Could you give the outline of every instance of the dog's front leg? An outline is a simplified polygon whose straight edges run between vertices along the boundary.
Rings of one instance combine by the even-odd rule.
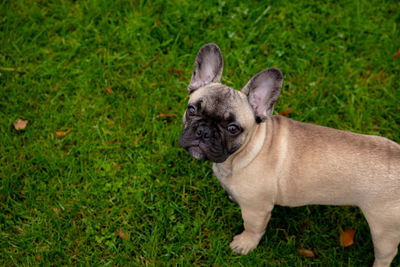
[[[268,222],[271,216],[271,212],[273,208],[272,204],[270,207],[243,206],[241,206],[241,210],[244,223],[244,231],[240,234],[235,236],[229,247],[236,253],[246,255],[250,251],[256,248],[265,231]]]

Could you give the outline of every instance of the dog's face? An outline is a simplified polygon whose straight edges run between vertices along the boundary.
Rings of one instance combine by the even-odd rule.
[[[180,145],[189,151],[189,154],[198,159],[204,160],[208,160],[219,163],[224,161],[232,154],[238,150],[245,141],[246,137],[256,122],[254,118],[254,114],[248,103],[247,98],[243,93],[227,86],[217,83],[211,83],[193,92],[190,96],[189,102],[183,118],[183,130],[180,139]]]
[[[214,44],[207,44],[200,49],[196,58],[194,71],[188,89],[190,93],[189,103],[183,117],[183,129],[179,141],[180,146],[188,150],[189,154],[197,159],[204,160],[209,160],[216,163],[224,162],[228,157],[238,151],[247,141],[254,127],[272,116],[273,106],[279,95],[283,81],[282,74],[278,69],[267,69],[254,76],[240,92],[220,83],[223,66],[222,55],[219,48]]]

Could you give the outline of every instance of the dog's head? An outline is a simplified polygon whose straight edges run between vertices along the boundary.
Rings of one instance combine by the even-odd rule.
[[[179,139],[180,146],[188,150],[189,154],[197,159],[204,160],[209,160],[216,163],[224,162],[228,157],[238,151],[247,140],[252,130],[258,123],[262,123],[272,116],[274,104],[280,95],[283,79],[281,71],[275,68],[266,69],[252,77],[241,91],[236,90],[220,83],[223,67],[223,60],[221,52],[218,46],[214,44],[207,44],[200,49],[196,57],[194,69],[188,89],[190,96],[188,105],[183,117],[183,129]]]

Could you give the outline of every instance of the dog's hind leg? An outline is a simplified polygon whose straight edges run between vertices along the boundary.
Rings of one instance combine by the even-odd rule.
[[[392,208],[382,207],[374,208],[374,211],[363,211],[369,225],[372,237],[374,248],[375,259],[373,267],[389,267],[393,259],[396,255],[398,251],[398,246],[400,242],[400,207]]]

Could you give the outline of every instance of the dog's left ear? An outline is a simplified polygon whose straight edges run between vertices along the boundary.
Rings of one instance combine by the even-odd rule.
[[[249,102],[255,113],[258,122],[266,120],[272,116],[274,105],[279,97],[283,82],[283,77],[282,73],[279,69],[273,68],[269,68],[257,74],[252,78],[248,82],[245,87],[241,91],[247,95]]]
[[[209,43],[200,48],[197,54],[195,62],[194,69],[188,89],[190,93],[207,84],[213,82],[220,82],[222,74],[223,68],[223,61],[222,54],[218,46],[213,43]]]

